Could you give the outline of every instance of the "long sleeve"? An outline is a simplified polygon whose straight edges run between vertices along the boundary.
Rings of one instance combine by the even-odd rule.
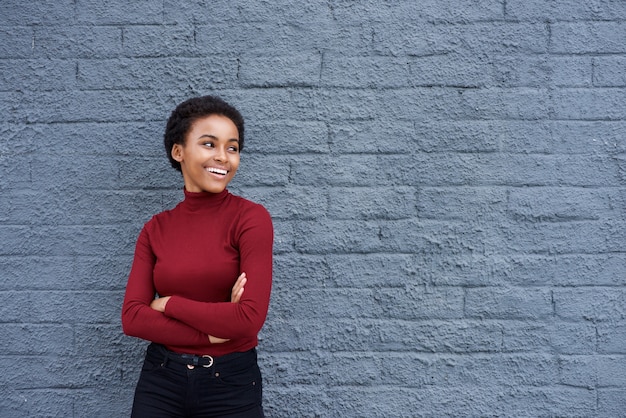
[[[125,334],[146,340],[167,345],[184,346],[200,346],[208,344],[208,336],[188,325],[166,316],[162,313],[150,308],[150,304],[154,298],[156,292],[153,280],[153,271],[156,259],[151,246],[147,228],[144,226],[138,238],[132,268],[128,280],[122,311],[122,326]]]
[[[207,302],[199,301],[177,295],[172,296],[167,305],[165,315],[170,318],[184,323],[204,333],[218,337],[230,339],[245,338],[255,338],[263,325],[268,311],[272,281],[272,262],[273,228],[271,218],[268,212],[261,205],[255,205],[244,212],[233,231],[234,236],[233,240],[236,244],[239,252],[240,262],[240,272],[245,272],[248,279],[240,303],[220,302]]]

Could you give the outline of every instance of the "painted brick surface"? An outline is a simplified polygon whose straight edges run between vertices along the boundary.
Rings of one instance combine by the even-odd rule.
[[[181,198],[181,176],[171,168],[160,145],[165,121],[174,105],[193,95],[217,94],[236,105],[247,119],[247,141],[240,170],[230,190],[266,205],[276,228],[274,294],[259,346],[267,417],[557,416],[626,417],[626,89],[626,2],[613,0],[444,0],[187,1],[61,0],[56,2],[3,0],[0,5],[0,389],[0,417],[128,417],[145,343],[121,334],[120,307],[137,233],[153,214],[176,204]]]

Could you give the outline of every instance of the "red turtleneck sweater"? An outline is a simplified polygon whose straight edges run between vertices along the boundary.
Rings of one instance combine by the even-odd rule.
[[[122,312],[122,323],[125,334],[165,345],[170,350],[182,353],[218,356],[234,352],[246,351],[258,345],[257,335],[266,319],[271,291],[273,229],[269,212],[260,205],[231,194],[226,190],[218,194],[185,192],[185,199],[174,208],[156,215],[145,224],[138,238],[132,267],[129,277]],[[230,303],[231,289],[241,272],[246,272],[247,281],[240,303]],[[163,314],[149,307],[156,294],[170,297]],[[208,335],[229,339],[226,343],[210,344]]]

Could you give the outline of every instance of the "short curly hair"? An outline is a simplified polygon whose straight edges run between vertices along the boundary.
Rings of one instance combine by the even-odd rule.
[[[239,138],[239,151],[243,150],[244,142],[244,119],[238,110],[220,98],[219,97],[207,95],[189,99],[181,103],[174,109],[169,118],[166,125],[164,137],[164,144],[167,155],[173,168],[182,172],[180,163],[172,157],[172,150],[175,144],[184,144],[187,135],[195,121],[201,118],[216,114],[227,117],[234,123],[238,130]]]

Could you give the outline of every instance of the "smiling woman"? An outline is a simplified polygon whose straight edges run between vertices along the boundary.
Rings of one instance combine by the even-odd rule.
[[[177,143],[173,145],[172,156],[181,166],[186,190],[190,192],[203,192],[218,193],[224,190],[235,174],[238,168],[240,159],[239,152],[239,136],[237,126],[227,117],[214,114],[197,120],[188,134],[185,143],[181,144]]]
[[[256,355],[257,336],[266,318],[271,290],[273,229],[269,213],[260,205],[229,193],[227,187],[238,169],[244,134],[243,119],[238,111],[219,98],[205,96],[184,101],[172,113],[167,123],[164,141],[167,154],[173,167],[182,172],[184,184],[184,200],[173,209],[155,215],[143,228],[138,239],[122,310],[122,323],[125,334],[151,341],[136,389],[132,417],[194,416],[262,417],[262,383]]]

